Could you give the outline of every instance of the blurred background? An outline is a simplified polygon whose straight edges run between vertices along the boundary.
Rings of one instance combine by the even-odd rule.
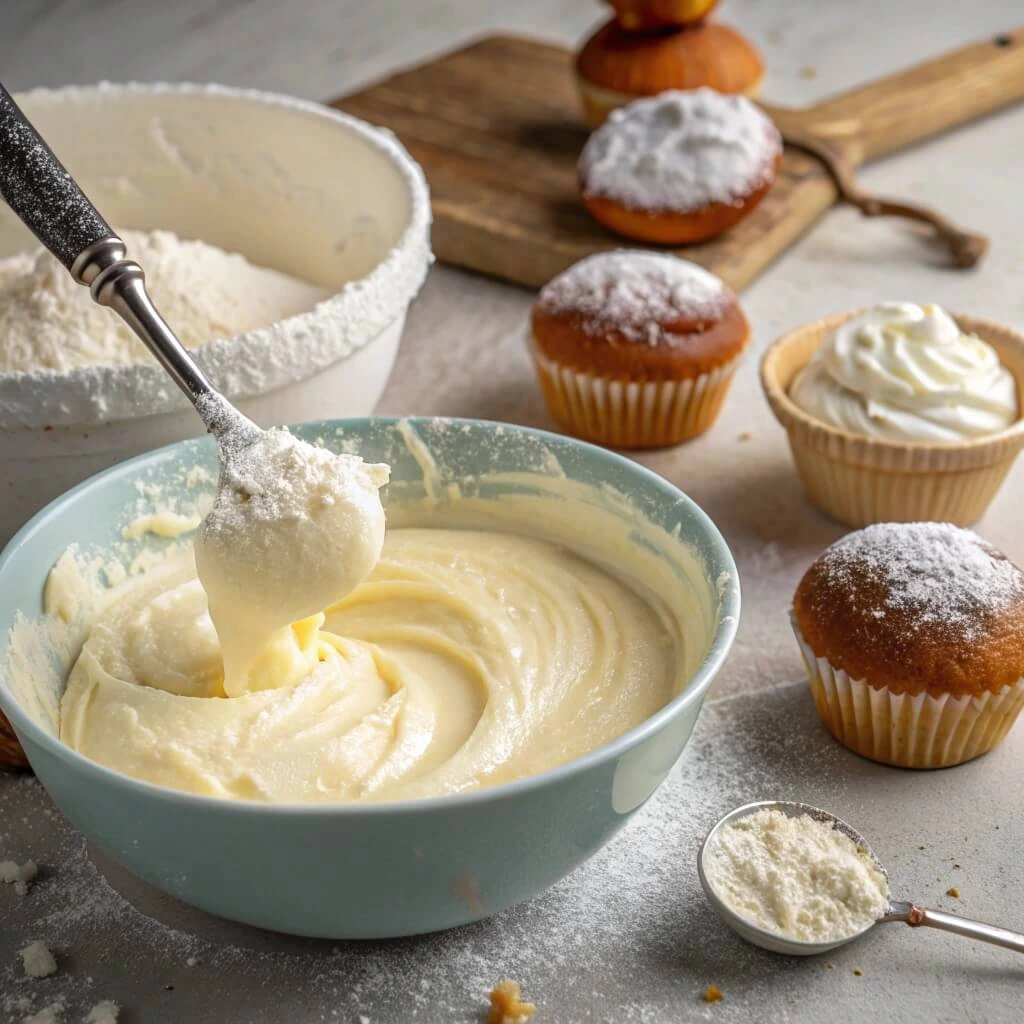
[[[259,87],[317,99],[329,99],[404,65],[429,57],[482,33],[499,29],[529,33],[572,45],[609,12],[595,0],[229,0],[3,0],[0,65],[5,83],[11,90],[108,80],[197,80]],[[716,17],[740,27],[763,51],[768,71],[763,95],[777,103],[804,101],[915,62],[970,39],[1009,28],[1024,17],[1022,0],[975,0],[971,4],[920,0],[723,0]]]

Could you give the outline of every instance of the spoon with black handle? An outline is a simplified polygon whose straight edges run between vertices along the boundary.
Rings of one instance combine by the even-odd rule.
[[[147,292],[143,267],[127,257],[126,244],[118,237],[26,117],[5,87],[0,83],[0,194],[39,241],[64,265],[75,281],[89,288],[94,301],[115,311],[129,326],[194,405],[209,432],[218,440],[222,463],[226,457],[225,436],[231,434],[231,453],[254,443],[264,432],[237,410],[212,384],[157,310]]]

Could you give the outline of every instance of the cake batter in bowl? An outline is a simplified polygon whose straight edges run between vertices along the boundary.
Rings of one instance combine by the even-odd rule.
[[[376,709],[388,704],[362,684],[389,680],[389,658],[403,677],[411,723],[422,725],[433,711],[438,728],[411,729],[405,739],[428,736],[428,763],[415,765],[400,742],[362,771],[357,757],[330,762],[344,773],[291,771],[287,758],[312,762],[335,741],[332,715],[281,734],[264,748],[279,761],[271,771],[254,761],[229,776],[254,785],[228,792],[215,757],[204,767],[200,742],[182,766],[199,784],[159,775],[165,764],[104,763],[98,750],[62,744],[60,704],[67,675],[97,614],[86,591],[71,587],[69,565],[108,574],[111,557],[151,568],[125,585],[172,593],[191,578],[187,539],[122,539],[123,530],[138,513],[139,484],[164,502],[183,502],[216,459],[209,440],[178,444],[109,470],[61,498],[24,528],[0,560],[1,702],[41,780],[71,821],[124,866],[183,900],[231,919],[298,934],[350,938],[407,935],[472,921],[537,894],[594,854],[662,782],[686,745],[707,689],[733,641],[739,608],[738,580],[727,546],[705,515],[671,484],[628,460],[570,439],[505,425],[453,420],[364,420],[309,424],[295,430],[300,436],[393,468],[384,496],[389,538],[375,573],[327,616],[326,627],[357,671],[360,657],[378,657],[374,670],[346,692]],[[106,668],[134,658],[133,672],[147,671],[113,602],[98,611],[115,619],[106,639],[117,649],[97,658]],[[573,634],[609,637],[579,688],[551,696],[575,672]],[[464,635],[439,677],[430,627],[439,636]],[[190,697],[143,685],[145,700],[231,703],[223,697]],[[415,694],[411,676],[443,679],[439,687]],[[642,651],[663,642],[667,649],[640,671]],[[212,679],[199,656],[182,675]],[[129,706],[126,721],[145,727],[147,709]],[[50,616],[39,605],[43,580],[59,560],[46,589]],[[459,652],[474,663],[472,671],[452,672]],[[511,613],[532,607],[536,622],[523,624]],[[537,638],[535,650],[523,650],[515,638]],[[349,752],[373,750],[371,734]],[[267,784],[274,779],[292,780],[278,793]],[[456,608],[459,585],[466,586],[465,608]],[[113,686],[113,707],[126,708]]]

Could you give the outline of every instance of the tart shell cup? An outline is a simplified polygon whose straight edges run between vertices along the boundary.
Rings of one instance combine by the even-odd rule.
[[[839,325],[859,310],[808,324],[779,338],[767,351],[761,364],[761,382],[773,412],[786,431],[801,482],[810,500],[830,517],[855,528],[878,522],[938,520],[967,526],[981,518],[1003,482],[1024,443],[1024,418],[997,434],[952,445],[883,441],[852,434],[813,419],[793,402],[788,393],[792,380]],[[1016,377],[1019,410],[1024,407],[1024,334],[981,319],[955,314],[958,325],[994,346],[1002,362]]]

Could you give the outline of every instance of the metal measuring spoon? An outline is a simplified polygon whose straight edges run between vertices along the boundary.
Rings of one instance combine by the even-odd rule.
[[[143,267],[126,257],[126,248],[22,112],[5,88],[0,84],[0,194],[41,243],[66,267],[75,281],[89,287],[94,301],[117,312],[192,402],[209,431],[217,440],[222,462],[259,439],[264,433],[218,392],[158,312],[146,290]]]
[[[835,941],[813,942],[796,939],[764,929],[737,913],[722,900],[709,881],[705,868],[706,860],[720,830],[728,824],[760,810],[777,810],[791,817],[809,816],[818,821],[830,824],[848,837],[869,856],[881,873],[888,879],[886,871],[862,835],[845,822],[827,811],[803,803],[783,801],[760,801],[738,807],[721,818],[706,836],[698,855],[698,872],[703,889],[711,905],[722,919],[746,941],[769,950],[790,955],[807,956],[825,953],[855,940],[873,928],[876,924],[902,922],[914,927],[927,926],[954,933],[1024,953],[1024,934],[967,919],[947,912],[923,908],[909,901],[891,900],[888,913],[858,931]]]

